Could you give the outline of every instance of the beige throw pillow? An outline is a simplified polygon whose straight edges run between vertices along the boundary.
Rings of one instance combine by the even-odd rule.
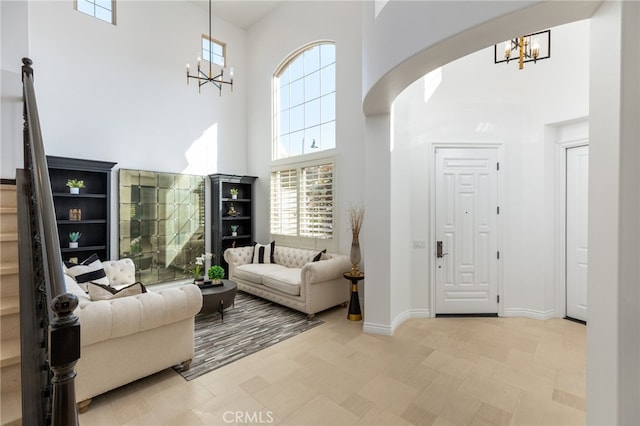
[[[114,299],[141,294],[146,292],[144,285],[138,282],[118,290],[110,286],[93,283],[88,283],[88,290],[90,299],[94,301]]]

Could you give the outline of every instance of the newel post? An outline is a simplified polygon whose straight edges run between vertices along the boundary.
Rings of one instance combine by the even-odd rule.
[[[51,308],[54,313],[49,332],[49,361],[53,375],[51,382],[53,394],[52,407],[52,426],[78,426],[78,416],[75,391],[75,365],[80,356],[80,324],[78,318],[73,312],[78,305],[78,297],[72,294],[64,293],[54,298],[51,304]]]

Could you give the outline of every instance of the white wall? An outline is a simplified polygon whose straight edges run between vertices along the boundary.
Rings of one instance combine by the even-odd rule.
[[[247,91],[244,31],[224,21],[214,18],[212,36],[227,43],[228,64],[236,67],[234,93],[224,89],[222,98],[211,84],[203,87],[199,96],[195,83],[186,84],[186,62],[191,61],[193,70],[201,43],[201,34],[209,32],[207,11],[191,2],[175,1],[118,1],[116,26],[108,24],[74,10],[72,1],[33,1],[29,3],[30,53],[34,62],[36,90],[47,154],[118,162],[117,167],[158,171],[203,174],[219,172],[242,174],[246,173],[246,129],[244,118]]]
[[[462,58],[441,68],[442,81],[427,103],[423,78],[417,81],[398,96],[393,105],[395,131],[393,145],[392,164],[399,162],[405,166],[391,170],[392,194],[411,194],[403,203],[401,210],[413,213],[410,229],[392,238],[393,253],[403,252],[403,258],[412,258],[410,270],[414,291],[421,295],[413,299],[412,309],[429,309],[429,299],[425,297],[431,273],[425,266],[429,264],[434,239],[430,232],[429,202],[431,181],[433,176],[429,153],[433,152],[433,144],[452,143],[464,144],[493,143],[503,144],[504,158],[501,169],[505,192],[500,195],[501,216],[501,263],[504,285],[501,300],[504,315],[543,318],[563,315],[555,303],[555,255],[554,250],[556,183],[555,140],[545,138],[545,125],[574,119],[588,115],[589,21],[582,21],[552,28],[552,58],[535,64],[526,64],[523,70],[517,70],[517,64],[493,64],[493,46]],[[413,240],[426,241],[428,249],[412,248]],[[394,269],[405,269],[401,262]],[[396,201],[400,195],[392,195]]]
[[[23,123],[23,111],[21,73],[22,57],[28,56],[27,3],[20,1],[0,1],[0,90],[1,96],[0,107],[0,178],[7,179],[15,179],[15,169],[23,166],[22,154],[23,150],[23,139],[22,135]]]
[[[359,25],[361,21],[361,2],[304,2],[292,1],[283,3],[269,15],[249,29],[247,39],[248,50],[247,65],[250,99],[248,106],[248,157],[247,172],[258,177],[256,183],[257,201],[257,239],[265,242],[269,237],[269,190],[271,159],[271,99],[272,77],[277,67],[293,52],[302,46],[317,40],[331,40],[336,42],[336,111],[337,117],[336,150],[318,154],[336,157],[335,180],[338,191],[335,201],[335,212],[337,218],[335,250],[348,255],[351,242],[350,227],[347,214],[348,207],[362,205],[364,176],[363,167],[363,115],[361,107],[361,33]],[[368,211],[365,215],[364,229],[367,225]],[[363,263],[367,255],[363,250]]]
[[[591,105],[593,119],[598,121],[590,126],[589,261],[589,323],[587,333],[587,424],[640,424],[640,363],[640,338],[639,291],[640,273],[638,260],[640,256],[640,235],[638,227],[639,207],[638,185],[640,176],[638,170],[640,130],[639,124],[640,106],[638,79],[640,72],[640,53],[638,45],[640,21],[640,5],[636,2],[605,2],[592,19]]]

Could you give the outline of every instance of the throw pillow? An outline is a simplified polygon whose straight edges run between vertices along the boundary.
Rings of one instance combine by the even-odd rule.
[[[321,260],[322,256],[322,254],[326,253],[326,249],[325,249],[320,252],[313,258],[313,262],[316,262]]]
[[[107,277],[101,262],[97,255],[95,253],[79,264],[66,261],[63,262],[64,266],[64,272],[71,277],[78,283],[80,287],[87,291],[87,283],[91,282],[99,284],[108,285],[109,281]]]
[[[265,245],[257,243],[254,243],[254,248],[253,263],[264,263],[268,264],[271,263],[275,263],[274,257],[275,241],[273,241],[269,244]]]
[[[94,301],[111,299],[124,297],[146,293],[147,291],[144,285],[140,281],[118,290],[108,285],[104,285],[93,283],[88,283],[88,290],[90,299]]]

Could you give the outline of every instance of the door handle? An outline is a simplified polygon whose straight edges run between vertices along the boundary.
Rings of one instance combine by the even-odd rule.
[[[437,258],[441,258],[446,255],[448,255],[448,253],[443,253],[443,242],[441,241],[437,241],[436,252],[436,254]]]

